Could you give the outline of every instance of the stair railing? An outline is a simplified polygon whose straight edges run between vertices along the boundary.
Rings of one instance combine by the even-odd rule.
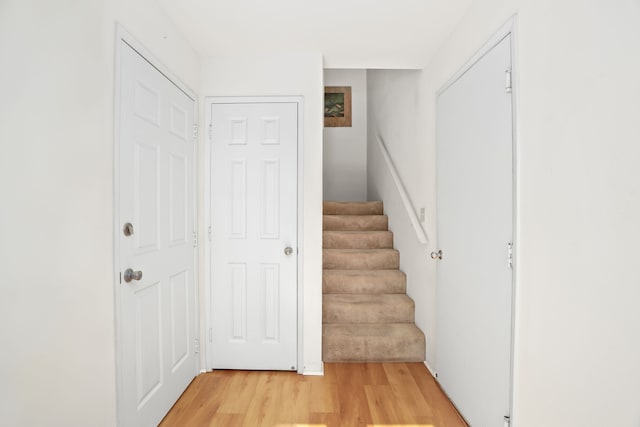
[[[416,233],[418,239],[421,244],[428,244],[428,238],[417,217],[413,205],[391,158],[384,142],[381,136],[377,135],[378,144],[379,146],[388,168],[408,215],[411,223]]]

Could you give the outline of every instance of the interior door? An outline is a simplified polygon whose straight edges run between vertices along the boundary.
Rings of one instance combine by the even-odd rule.
[[[247,102],[243,103],[211,103],[212,154],[212,359],[214,368],[265,370],[297,370],[297,160],[298,104],[294,102]]]
[[[480,59],[437,98],[437,199],[438,241],[441,254],[437,271],[437,370],[439,382],[467,420],[472,426],[503,427],[503,417],[509,414],[511,374],[512,271],[508,261],[513,232],[512,102],[510,90],[506,89],[506,71],[511,69],[510,36],[507,36]]]
[[[123,41],[120,51],[119,135],[118,180],[119,211],[116,219],[120,277],[116,292],[117,304],[118,370],[118,410],[119,426],[146,426],[157,425],[196,374],[196,296],[194,262],[194,144],[193,131],[195,102]]]

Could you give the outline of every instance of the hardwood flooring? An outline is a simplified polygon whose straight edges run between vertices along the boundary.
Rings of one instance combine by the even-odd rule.
[[[235,426],[258,427],[393,427],[466,427],[465,423],[422,363],[326,363],[324,376],[304,376],[291,372],[253,371],[215,371],[198,375],[161,423],[161,427],[184,426],[231,427]]]

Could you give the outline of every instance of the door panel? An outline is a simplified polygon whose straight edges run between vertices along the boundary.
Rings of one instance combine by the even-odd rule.
[[[275,103],[215,103],[211,105],[213,129],[212,138],[212,227],[213,231],[212,260],[212,298],[213,364],[214,368],[296,370],[297,363],[297,106],[295,102]],[[293,254],[285,254],[286,247],[292,247]]]
[[[505,90],[505,71],[511,68],[510,36],[507,36],[437,98],[437,182],[438,242],[443,254],[438,264],[437,305],[437,363],[438,381],[472,426],[501,427],[510,407],[512,271],[508,264],[508,244],[513,240],[513,203],[512,116],[511,94]]]
[[[187,216],[189,213],[188,203],[189,185],[188,157],[174,153],[169,156],[169,175],[170,179],[169,196],[170,213],[169,224],[169,233],[170,237],[169,241],[169,245],[173,246],[178,245],[186,245],[188,232],[189,222]]]
[[[196,374],[196,308],[195,303],[194,248],[190,236],[194,231],[194,142],[189,131],[194,121],[195,103],[142,57],[124,43],[121,50],[119,124],[119,194],[118,233],[120,281],[117,285],[118,386],[119,423],[125,426],[157,425]],[[140,279],[126,282],[122,273],[129,268],[143,273]],[[133,234],[127,237],[123,232],[124,223],[132,223]]]

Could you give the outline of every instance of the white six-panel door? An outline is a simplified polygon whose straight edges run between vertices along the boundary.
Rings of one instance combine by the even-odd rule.
[[[124,42],[120,50],[119,136],[118,181],[119,210],[116,229],[119,258],[120,279],[116,291],[118,355],[118,419],[121,426],[156,426],[196,374],[196,300],[193,235],[194,231],[194,140],[192,132],[194,122],[195,102]],[[125,274],[128,268],[142,276],[130,279]],[[131,227],[125,232],[127,222]]]
[[[231,369],[297,370],[297,167],[298,105],[294,102],[246,102],[242,103],[211,103],[212,145],[212,282],[211,287],[213,367]]]
[[[438,261],[437,298],[437,371],[440,384],[470,424],[479,427],[502,427],[510,406],[512,289],[512,272],[508,261],[509,245],[513,240],[513,206],[512,101],[506,78],[511,67],[511,51],[509,35],[481,58],[437,98],[437,202],[438,242],[443,258]]]

